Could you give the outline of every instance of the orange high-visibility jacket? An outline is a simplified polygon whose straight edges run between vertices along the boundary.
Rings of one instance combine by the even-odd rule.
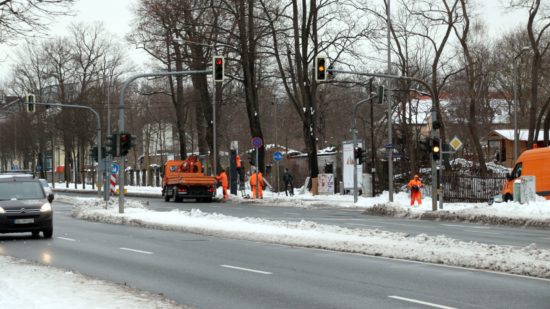
[[[225,172],[221,172],[216,178],[216,179],[220,180],[223,188],[227,189],[228,187],[228,181],[227,174]]]
[[[252,173],[250,177],[250,181],[249,181],[251,186],[255,186],[258,184],[261,186],[263,186],[264,182],[263,181],[263,177],[261,172],[257,173]],[[257,175],[258,175],[258,180],[260,181],[257,181],[256,176]]]

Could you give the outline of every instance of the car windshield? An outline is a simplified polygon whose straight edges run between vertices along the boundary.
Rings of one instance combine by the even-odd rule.
[[[40,199],[45,197],[44,192],[39,182],[0,182],[0,200],[23,199]]]

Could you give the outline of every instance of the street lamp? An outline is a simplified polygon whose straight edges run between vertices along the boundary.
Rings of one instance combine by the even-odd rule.
[[[517,83],[518,76],[516,75],[518,72],[517,63],[517,59],[525,52],[530,50],[530,47],[524,46],[519,52],[513,59],[513,93],[514,99],[513,97],[514,103],[514,163],[517,159],[519,154],[518,155],[519,136],[517,120],[518,106],[517,90],[518,86],[518,81]]]

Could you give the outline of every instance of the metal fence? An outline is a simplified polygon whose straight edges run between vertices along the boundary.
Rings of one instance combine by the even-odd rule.
[[[506,179],[504,175],[493,175],[484,177],[478,176],[472,176],[453,174],[443,175],[442,182],[444,201],[449,202],[486,202],[493,199],[494,196],[501,194],[501,190]]]

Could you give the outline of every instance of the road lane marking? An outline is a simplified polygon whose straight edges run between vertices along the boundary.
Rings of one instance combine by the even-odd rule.
[[[63,237],[56,237],[59,239],[70,241],[76,241],[76,239],[69,238]]]
[[[371,227],[378,228],[382,228],[383,226],[376,225],[372,225],[367,223],[348,223],[348,225],[357,226],[365,227],[369,228]]]
[[[120,248],[118,248],[122,250],[129,251],[138,253],[147,254],[153,254],[153,252],[146,251],[134,249],[122,247]]]
[[[472,231],[474,230],[469,230],[463,229],[463,231],[473,233],[489,234],[494,235],[501,235],[501,233],[493,232],[477,231],[478,230]]]
[[[270,275],[273,273],[269,272],[268,272],[257,270],[245,268],[235,266],[227,265],[219,265],[222,267],[227,268],[244,271],[256,273],[268,275]]]
[[[284,212],[284,214],[295,215],[301,215],[299,213],[289,212]]]
[[[390,298],[396,299],[408,302],[420,304],[436,308],[447,309],[455,309],[457,308],[441,305],[436,304],[418,300],[414,299],[397,296],[387,296]]]

